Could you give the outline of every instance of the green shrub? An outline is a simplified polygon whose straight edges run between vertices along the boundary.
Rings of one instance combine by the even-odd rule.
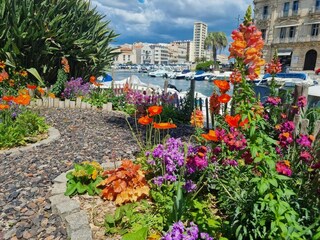
[[[111,52],[113,49],[109,45],[117,35],[108,27],[109,23],[103,20],[104,16],[99,14],[95,9],[90,8],[90,2],[83,0],[2,0],[0,7],[0,58],[7,59],[7,53],[9,53],[16,66],[20,66],[26,68],[34,67],[45,81],[47,85],[55,83],[57,76],[57,72],[61,67],[60,63],[62,56],[68,59],[70,67],[70,76],[88,79],[90,75],[98,75],[104,73],[110,65],[115,54]]]

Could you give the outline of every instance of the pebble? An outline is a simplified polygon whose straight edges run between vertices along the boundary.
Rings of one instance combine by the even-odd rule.
[[[59,139],[46,145],[33,148],[25,152],[14,155],[5,153],[0,155],[1,182],[0,189],[0,228],[6,239],[28,239],[33,238],[50,240],[51,239],[68,239],[65,226],[60,217],[52,213],[49,199],[51,192],[52,182],[58,175],[72,168],[74,163],[85,161],[112,162],[118,159],[134,159],[135,154],[139,152],[139,148],[132,136],[123,114],[116,112],[102,112],[98,110],[72,109],[39,109],[34,110],[46,118],[48,124],[58,129],[61,135]],[[173,130],[176,137],[189,136],[193,129],[181,130],[178,128]]]

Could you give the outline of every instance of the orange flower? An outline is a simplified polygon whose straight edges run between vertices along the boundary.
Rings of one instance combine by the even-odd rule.
[[[204,125],[204,121],[203,112],[200,110],[194,110],[196,111],[192,112],[191,117],[191,122],[190,120],[191,126],[202,128]]]
[[[39,94],[44,95],[45,91],[43,88],[39,87],[36,89],[41,93]]]
[[[221,103],[226,103],[230,101],[231,97],[227,94],[222,94],[222,95],[218,97],[218,101]]]
[[[29,93],[27,89],[21,89],[18,91],[19,95],[28,95]]]
[[[27,71],[24,70],[20,72],[20,75],[23,77],[27,77],[28,75]]]
[[[234,116],[226,115],[225,120],[228,124],[231,127],[235,127],[235,128],[239,126],[239,121],[241,120],[241,116],[238,114]]]
[[[5,104],[0,104],[0,110],[9,109],[9,105]]]
[[[235,71],[231,73],[230,78],[231,83],[233,84],[237,83],[241,83],[242,79],[242,75],[240,71],[239,70],[235,70]]]
[[[155,123],[154,121],[153,126],[154,128],[159,129],[167,129],[176,128],[177,126],[175,124],[167,122],[165,123]]]
[[[145,117],[140,117],[138,120],[138,122],[142,125],[146,125],[150,124],[153,120],[153,119],[147,116],[143,116]]]
[[[313,142],[314,142],[315,138],[313,135],[309,135],[309,139]]]
[[[247,117],[246,119],[240,122],[239,125],[241,127],[245,127],[249,122],[248,118]]]
[[[31,99],[30,95],[24,94],[20,95],[19,96],[14,98],[13,101],[17,104],[23,105],[27,105],[29,104]]]
[[[215,142],[219,141],[219,139],[216,133],[217,132],[213,130],[209,130],[209,133],[207,134],[202,134],[202,137],[209,141],[215,141]]]
[[[6,66],[4,61],[0,61],[0,68],[4,69],[5,67]]]
[[[27,84],[27,88],[33,90],[37,88],[37,87],[38,86],[34,85]]]
[[[91,84],[92,83],[96,82],[96,77],[95,76],[91,76],[90,79]]]
[[[228,81],[220,80],[214,80],[214,84],[218,87],[221,93],[225,93],[230,89],[230,85]]]
[[[153,106],[149,107],[147,111],[148,111],[150,117],[153,116],[161,114],[162,110],[163,110],[162,106]]]
[[[51,98],[55,98],[55,94],[54,93],[50,93],[47,95]]]
[[[2,80],[7,80],[9,77],[8,73],[6,71],[2,71],[0,74],[0,82],[4,81]]]
[[[3,100],[7,102],[12,101],[13,101],[14,97],[15,96],[3,96],[2,99]]]

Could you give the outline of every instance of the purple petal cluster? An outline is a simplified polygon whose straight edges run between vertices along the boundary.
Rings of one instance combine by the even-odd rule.
[[[77,79],[71,78],[72,79],[65,84],[65,88],[61,95],[63,98],[70,99],[74,99],[81,96],[85,96],[90,93],[90,84],[88,83],[84,83],[82,79],[83,78],[75,78]]]
[[[187,180],[184,186],[184,188],[188,194],[189,193],[192,192],[196,190],[197,186],[192,180]]]
[[[189,146],[188,153],[187,162],[186,167],[188,175],[189,174],[195,173],[196,171],[200,171],[204,169],[208,166],[207,151],[208,150],[204,147],[203,146],[199,147],[195,147]]]
[[[284,122],[280,125],[279,130],[281,132],[292,132],[295,128],[294,122],[290,121],[285,121],[287,122]]]
[[[175,223],[174,223],[171,228],[161,239],[162,240],[196,240],[200,239],[205,240],[213,240],[213,238],[207,233],[199,233],[199,229],[197,225],[192,222],[190,222],[189,226],[185,227],[183,223],[180,221]]]

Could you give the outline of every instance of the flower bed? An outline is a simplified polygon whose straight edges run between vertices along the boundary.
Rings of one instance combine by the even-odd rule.
[[[265,64],[262,55],[263,42],[260,31],[253,25],[249,8],[242,25],[232,33],[233,42],[230,47],[230,58],[235,58],[235,68],[230,80],[234,87],[234,94],[232,99],[225,93],[230,87],[229,82],[213,81],[220,91],[211,98],[211,110],[215,120],[213,128],[207,133],[202,128],[203,115],[196,111],[192,114],[191,123],[196,127],[194,135],[188,142],[169,137],[170,129],[179,127],[169,120],[162,123],[162,106],[148,107],[145,113],[136,122],[146,129],[141,133],[139,129],[131,127],[134,138],[138,141],[141,151],[135,161],[124,160],[119,168],[105,171],[96,162],[87,162],[75,166],[75,170],[68,174],[67,195],[81,194],[87,192],[91,195],[99,195],[103,198],[114,202],[117,206],[115,212],[106,214],[104,220],[105,233],[110,238],[121,235],[124,240],[137,239],[316,239],[320,237],[320,187],[319,137],[314,129],[314,124],[320,114],[313,110],[305,111],[306,98],[302,96],[294,100],[287,96],[281,96],[273,79],[271,86],[271,94],[263,106],[254,94],[252,81],[257,77],[257,71]],[[303,132],[299,124],[293,122],[294,116],[302,116],[310,120],[309,128]],[[280,69],[276,53],[273,62],[267,65],[266,70],[274,76]],[[225,106],[231,101],[231,110]]]

